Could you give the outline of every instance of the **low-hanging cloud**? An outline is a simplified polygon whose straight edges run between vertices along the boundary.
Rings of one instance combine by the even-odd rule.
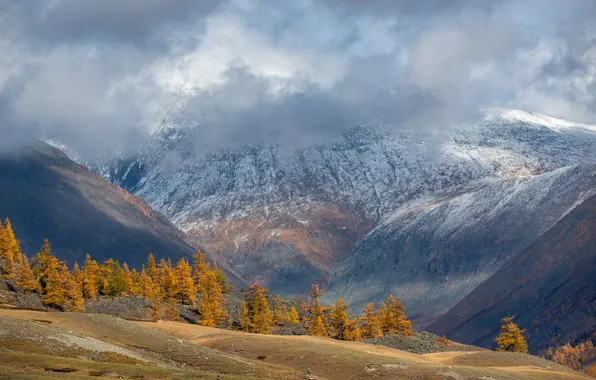
[[[504,0],[485,2],[470,0],[371,0],[301,0],[290,2],[267,0],[187,1],[151,0],[64,0],[19,2],[0,0],[0,131],[5,138],[0,147],[4,150],[29,135],[59,140],[78,153],[93,157],[114,150],[126,152],[142,143],[163,121],[196,126],[198,143],[213,148],[236,146],[248,142],[284,141],[299,147],[336,137],[363,112],[380,123],[397,128],[414,128],[436,132],[449,125],[468,121],[477,116],[469,104],[520,108],[588,122],[596,122],[596,4],[589,0],[566,2],[551,0]]]

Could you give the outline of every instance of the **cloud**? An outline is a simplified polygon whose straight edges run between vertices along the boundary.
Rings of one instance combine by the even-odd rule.
[[[333,138],[364,112],[377,122],[397,128],[415,128],[435,134],[449,125],[471,120],[476,116],[471,103],[519,108],[596,123],[596,29],[592,22],[596,17],[596,4],[589,0],[566,2],[550,0],[503,0],[487,2],[468,0],[368,0],[300,0],[288,2],[269,0],[186,1],[150,0],[63,0],[19,2],[0,0],[0,128],[5,136],[38,135],[62,141],[76,151],[92,156],[114,149],[125,151],[141,143],[164,120],[198,127],[199,141],[213,147],[227,147],[251,141],[287,141],[303,146]]]

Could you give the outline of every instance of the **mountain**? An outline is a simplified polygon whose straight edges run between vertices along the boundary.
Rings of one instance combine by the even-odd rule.
[[[44,238],[50,239],[55,255],[71,264],[76,260],[81,264],[87,252],[99,260],[113,258],[138,268],[145,262],[148,254],[152,252],[158,257],[189,258],[197,250],[187,243],[187,237],[161,214],[155,211],[143,200],[116,186],[82,166],[73,162],[61,151],[44,143],[37,141],[13,154],[0,156],[0,217],[9,217],[24,252],[30,256],[38,252]],[[233,281],[243,283],[229,272],[228,277]]]
[[[572,341],[586,333],[591,333],[596,328],[596,196],[592,196],[578,206],[524,251],[513,258],[498,271],[474,290],[453,308],[430,326],[432,330],[453,338],[487,347],[491,346],[499,327],[499,320],[506,315],[514,315],[517,324],[528,331],[530,348],[539,349],[549,345],[562,344]]]
[[[368,302],[377,301],[382,294],[384,299],[390,292],[401,298],[408,307],[410,315],[421,327],[445,312],[494,273],[519,252],[524,250],[579,203],[596,192],[596,164],[580,164],[525,178],[491,181],[457,195],[411,204],[392,213],[341,259],[336,267],[331,285],[327,292],[328,299],[343,297],[360,310]]]
[[[366,300],[381,300],[389,290],[408,289],[408,294],[402,293],[410,310],[438,314],[445,311],[566,214],[574,205],[589,196],[593,185],[581,172],[590,168],[576,165],[596,161],[596,127],[516,110],[487,109],[478,123],[436,130],[409,130],[376,123],[372,118],[356,123],[335,139],[318,143],[303,149],[289,150],[273,142],[225,149],[206,149],[201,142],[202,124],[169,116],[144,147],[131,156],[114,156],[99,162],[87,163],[94,171],[145,200],[212,253],[216,259],[248,281],[260,279],[275,292],[287,295],[302,294],[315,279],[326,285],[332,281],[329,295],[346,294],[345,289],[358,289],[351,300],[357,308]],[[462,225],[452,224],[454,239],[433,233],[446,215],[461,220]],[[432,293],[439,289],[450,296],[443,303],[434,305]],[[559,191],[564,191],[553,210],[544,210],[547,201]],[[477,220],[490,220],[490,226],[475,228],[466,225]],[[376,272],[388,287],[370,286]],[[396,270],[395,258],[411,266],[404,271]],[[426,215],[433,220],[426,231],[416,231],[425,221]],[[499,215],[492,215],[491,209],[503,203],[507,205]],[[403,224],[411,225],[410,235],[399,234]],[[488,245],[504,243],[503,248],[491,247],[479,250],[484,241]],[[435,254],[447,242],[451,244],[445,254]],[[468,258],[465,264],[459,265],[458,251]],[[385,236],[395,242],[386,244],[378,238]],[[495,228],[504,225],[502,240]],[[541,202],[528,202],[537,193]],[[544,186],[552,186],[551,193],[544,193]],[[565,181],[574,181],[568,190],[564,185]],[[527,217],[540,219],[536,226]],[[520,205],[525,206],[525,213],[517,212]],[[428,241],[414,242],[417,236]]]

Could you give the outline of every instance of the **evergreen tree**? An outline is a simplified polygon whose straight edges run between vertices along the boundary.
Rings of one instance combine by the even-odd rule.
[[[96,261],[91,259],[91,255],[87,254],[83,265],[82,288],[84,297],[90,299],[96,299],[98,294],[98,286],[97,288],[98,279],[99,267]]]
[[[25,255],[22,255],[22,262],[18,269],[16,280],[15,284],[17,288],[25,292],[34,292],[39,290],[39,286],[29,265],[28,260]]]
[[[514,322],[512,317],[506,317],[501,320],[500,333],[495,340],[497,344],[497,351],[528,353],[528,345],[523,335],[524,331],[519,329],[519,328]]]
[[[265,294],[268,292],[262,285],[258,284],[249,285],[249,289],[247,303],[250,321],[250,331],[256,333],[263,334],[267,334],[271,333],[271,327],[273,323],[273,316],[270,310],[268,301]]]
[[[175,270],[175,274],[177,279],[178,289],[177,299],[183,304],[193,304],[196,300],[196,289],[193,280],[191,276],[191,268],[188,262],[184,259],[180,259],[177,264]]]
[[[364,323],[361,329],[361,332],[364,338],[369,339],[373,339],[382,336],[382,328],[381,323],[377,314],[373,303],[368,303],[363,310],[365,315],[364,319]]]
[[[396,300],[391,294],[388,297],[387,301],[382,303],[379,315],[381,322],[383,333],[388,334],[396,334],[408,336],[413,335],[413,330],[411,322],[408,319],[405,312],[405,308],[398,297]]]
[[[355,320],[348,319],[347,306],[341,298],[337,300],[332,309],[330,319],[330,334],[334,339],[355,341],[360,339],[360,330]]]
[[[239,320],[240,326],[242,331],[249,332],[251,327],[251,323],[250,318],[248,307],[246,302],[243,301],[240,306],[239,316]]]
[[[125,289],[124,294],[127,295],[134,294],[133,291],[134,286],[133,281],[132,274],[126,262],[124,262],[122,266],[122,270],[125,287]]]

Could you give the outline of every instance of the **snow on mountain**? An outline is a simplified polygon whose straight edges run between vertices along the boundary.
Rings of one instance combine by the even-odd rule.
[[[494,273],[509,259],[525,249],[575,207],[596,192],[596,164],[580,164],[521,179],[492,180],[476,188],[457,195],[413,202],[391,213],[349,252],[339,260],[327,295],[328,299],[343,297],[356,308],[361,309],[366,303],[386,298],[389,293],[401,298],[418,325],[425,324],[446,311]]]
[[[485,118],[478,123],[445,130],[438,139],[427,131],[413,131],[386,125],[371,125],[360,123],[349,128],[335,139],[293,151],[280,147],[277,143],[249,144],[238,148],[211,149],[202,143],[202,122],[178,119],[175,106],[160,128],[156,128],[149,142],[133,157],[110,159],[88,165],[113,182],[141,197],[212,252],[219,261],[249,281],[260,278],[273,290],[288,294],[301,293],[313,279],[327,284],[340,257],[345,254],[367,254],[352,248],[377,225],[381,228],[403,210],[421,202],[429,204],[485,187],[505,192],[520,180],[584,162],[596,162],[596,127],[526,112],[493,108],[485,111]],[[449,217],[465,220],[467,214],[490,211],[491,199],[480,196],[473,198],[479,207],[463,207]],[[506,189],[498,189],[499,183],[507,183]],[[495,259],[496,267],[503,260]]]

